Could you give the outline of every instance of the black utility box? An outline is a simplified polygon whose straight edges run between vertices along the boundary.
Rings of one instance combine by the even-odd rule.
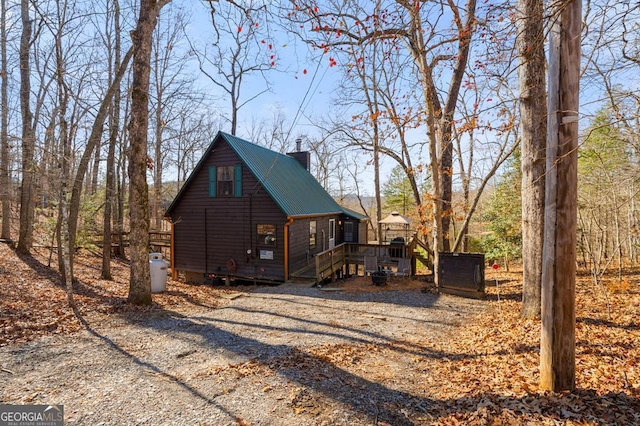
[[[484,254],[478,253],[458,253],[440,252],[439,259],[438,290],[443,293],[475,298],[483,298],[485,294],[484,261]]]

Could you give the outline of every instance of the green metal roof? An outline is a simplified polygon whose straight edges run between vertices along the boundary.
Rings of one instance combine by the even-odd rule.
[[[346,207],[342,207],[343,213],[356,219],[360,221],[370,219],[365,215],[361,213],[355,211]]]
[[[297,216],[333,214],[341,214],[346,212],[326,191],[304,166],[293,157],[276,152],[223,132],[219,132],[208,149],[195,168],[167,210],[166,215],[168,216],[179,201],[183,193],[189,186],[192,179],[203,166],[205,158],[212,152],[212,148],[221,138],[233,149],[286,216]],[[251,191],[249,187],[244,189]]]
[[[281,154],[234,136],[221,132],[219,134],[239,156],[279,207],[288,216],[315,215],[331,213],[342,213],[343,209],[325,190],[304,166],[296,159],[287,155]]]

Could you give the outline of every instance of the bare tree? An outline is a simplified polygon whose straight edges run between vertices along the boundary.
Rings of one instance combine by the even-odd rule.
[[[112,223],[113,209],[116,204],[115,165],[115,154],[120,130],[121,96],[120,84],[115,88],[111,104],[108,121],[109,125],[108,146],[106,162],[105,198],[103,224],[103,247],[101,275],[103,279],[111,280]],[[112,9],[107,6],[106,23],[106,31],[110,36],[106,37],[107,45],[113,43],[113,48],[109,48],[109,72],[110,80],[114,69],[121,67],[122,40],[120,22],[120,7],[119,0],[113,0]]]
[[[343,195],[345,187],[345,181],[340,179],[341,171],[344,172],[347,166],[345,156],[347,151],[337,143],[332,141],[333,135],[329,134],[328,139],[324,139],[308,136],[302,138],[306,143],[305,149],[311,152],[311,172],[317,180],[329,193]]]
[[[133,55],[133,48],[130,48],[123,59],[116,73],[101,102],[93,123],[91,129],[84,151],[77,166],[73,183],[69,209],[69,217],[70,251],[72,259],[71,263],[73,272],[73,253],[75,249],[76,234],[78,227],[78,219],[80,207],[82,189],[85,175],[88,169],[88,165],[93,153],[102,137],[103,125],[107,118],[113,96],[120,90],[119,86],[122,78],[126,72],[129,62]]]
[[[58,97],[57,109],[59,126],[59,141],[60,151],[59,162],[60,195],[58,215],[58,221],[60,225],[58,255],[61,260],[63,274],[67,295],[67,302],[70,307],[75,307],[73,296],[73,278],[71,270],[71,261],[69,241],[68,204],[68,189],[71,172],[71,139],[69,135],[67,116],[70,93],[69,88],[65,80],[67,59],[63,50],[63,34],[70,30],[67,26],[69,22],[67,15],[70,5],[66,2],[56,2],[56,28],[49,27],[54,36],[56,67],[56,78]]]
[[[580,176],[579,209],[579,250],[582,255],[582,263],[591,270],[595,282],[599,282],[601,275],[616,261],[620,278],[623,262],[637,262],[639,216],[637,211],[638,191],[636,179],[639,167],[638,154],[640,147],[638,132],[640,120],[640,100],[634,80],[639,71],[640,36],[640,4],[632,2],[620,2],[605,0],[600,0],[587,3],[584,12],[582,37],[583,67],[581,78],[583,104],[590,106],[581,111],[582,120],[591,119],[591,124],[581,136]],[[593,150],[592,145],[597,140],[608,142]],[[617,162],[628,161],[623,167]]]
[[[20,198],[20,226],[17,250],[26,254],[30,253],[33,234],[34,206],[34,181],[35,165],[34,161],[35,137],[33,113],[30,106],[31,92],[31,77],[30,52],[32,40],[33,23],[29,8],[29,0],[21,0],[22,34],[20,44],[20,98],[22,122],[22,176]]]
[[[151,303],[151,286],[148,254],[149,240],[149,209],[148,186],[146,179],[146,173],[148,162],[147,152],[148,136],[148,126],[150,65],[153,34],[161,8],[171,0],[140,0],[140,7],[136,30],[132,33],[134,50],[133,61],[133,81],[131,93],[131,116],[129,124],[130,150],[128,170],[129,182],[130,238],[130,254],[131,258],[128,302],[141,305]]]
[[[0,0],[0,109],[0,197],[2,205],[2,226],[0,234],[0,238],[7,241],[11,241],[11,185],[9,169],[10,159],[8,133],[8,88],[9,82],[7,64],[8,60],[7,55],[7,34],[8,30],[7,9],[7,4],[6,0]]]
[[[153,129],[150,155],[153,157],[153,192],[151,200],[151,215],[155,229],[161,229],[163,220],[162,201],[165,194],[163,186],[163,175],[170,152],[167,148],[170,138],[177,137],[176,132],[179,117],[192,111],[197,114],[201,113],[192,106],[201,104],[203,95],[197,93],[193,85],[195,77],[191,76],[187,67],[191,58],[188,53],[180,54],[179,46],[185,35],[186,19],[182,12],[167,11],[159,21],[155,31],[152,53],[151,82],[152,116],[151,125]]]
[[[518,147],[519,138],[515,108],[515,97],[511,90],[511,83],[506,77],[486,80],[486,85],[479,87],[475,78],[468,82],[466,91],[472,98],[461,104],[462,116],[454,130],[455,149],[461,183],[462,207],[455,210],[460,223],[457,230],[454,222],[453,233],[455,238],[451,248],[457,252],[467,239],[469,226],[486,188],[491,180],[498,172],[503,164],[508,160]],[[487,111],[481,111],[482,100],[491,96],[498,98],[497,106],[487,107]],[[490,125],[480,124],[480,117],[489,118]],[[478,133],[491,133],[489,140],[481,138]],[[508,73],[510,66],[507,62],[503,69],[504,73]],[[467,251],[465,246],[462,251]]]
[[[288,121],[287,117],[281,105],[277,105],[270,110],[271,114],[270,118],[260,118],[252,117],[248,130],[250,140],[260,145],[275,151],[283,153],[287,151],[288,147],[290,132],[292,128],[292,124]]]
[[[122,258],[126,258],[125,243],[125,206],[127,197],[128,189],[127,171],[128,167],[127,145],[128,139],[128,127],[124,124],[120,130],[119,143],[117,148],[116,169],[116,191],[117,207],[114,212],[115,213],[114,224],[118,241],[116,254]],[[122,111],[122,117],[130,117],[131,100],[131,96],[125,96],[122,100],[123,104]],[[123,85],[129,89],[131,86],[131,73],[127,73],[127,82]]]
[[[211,1],[211,22],[215,35],[211,46],[212,52],[208,52],[206,48],[201,53],[197,48],[192,46],[193,53],[197,55],[202,73],[216,86],[222,90],[229,99],[230,105],[230,133],[236,135],[238,128],[238,116],[240,109],[269,90],[269,81],[266,76],[267,72],[275,67],[277,58],[273,43],[269,39],[267,32],[266,7],[262,2],[251,0],[242,3],[242,8],[232,1],[217,3],[215,10]],[[262,77],[265,88],[245,98],[243,90],[247,87],[243,83],[250,77],[257,74]]]
[[[471,39],[477,27],[476,0],[469,0],[462,4],[453,2],[431,3],[396,1],[385,2],[383,7],[379,1],[368,10],[352,2],[328,2],[320,4],[314,1],[296,2],[297,10],[289,13],[289,19],[306,28],[311,26],[311,30],[301,35],[304,40],[317,47],[338,49],[347,45],[369,44],[376,40],[398,40],[400,44],[388,43],[395,49],[401,44],[413,61],[420,86],[423,110],[419,116],[425,127],[429,157],[429,167],[433,183],[430,199],[433,209],[434,275],[438,276],[438,252],[449,249],[449,232],[452,189],[453,155],[452,132],[458,97],[470,54]],[[445,67],[450,77],[449,82],[444,85],[439,76]]]
[[[541,304],[542,256],[544,213],[546,138],[547,121],[546,116],[546,100],[544,36],[543,2],[539,0],[518,0],[516,22],[518,30],[516,38],[519,60],[518,70],[520,95],[520,122],[522,182],[523,284],[523,301],[521,315],[526,318],[540,317]]]
[[[177,179],[176,192],[180,189],[204,152],[215,136],[215,129],[219,128],[219,124],[211,118],[213,114],[204,113],[192,114],[185,110],[179,117],[175,126],[176,130],[175,137],[171,138],[168,150],[172,153],[169,164],[176,169]]]

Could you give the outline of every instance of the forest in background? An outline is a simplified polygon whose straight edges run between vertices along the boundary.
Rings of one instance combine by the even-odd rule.
[[[223,130],[284,153],[301,136],[312,153],[314,176],[338,199],[375,197],[377,202],[357,206],[377,222],[398,205],[384,204],[380,194],[386,191],[386,199],[402,198],[402,210],[413,217],[425,239],[433,233],[434,197],[441,199],[445,248],[466,251],[478,247],[493,257],[518,259],[521,249],[520,201],[521,173],[517,32],[522,16],[513,2],[435,4],[412,13],[405,2],[342,3],[326,2],[245,2],[241,4],[175,1],[167,3],[154,29],[150,73],[147,168],[151,228],[163,228],[163,212],[218,130]],[[31,228],[40,227],[44,245],[54,241],[62,186],[70,188],[71,228],[85,244],[109,222],[113,232],[128,231],[128,167],[131,75],[131,31],[135,26],[139,5],[115,0],[100,2],[2,2],[2,116],[1,137],[2,238],[31,243]],[[580,254],[584,265],[618,267],[637,258],[636,185],[638,133],[638,6],[603,1],[589,3],[583,14],[581,95],[580,188]],[[274,79],[297,79],[313,72],[312,66],[335,75],[334,107],[310,118],[317,128],[301,126],[280,107],[274,107],[271,118],[257,117],[249,107],[274,94]],[[190,22],[198,15],[212,15],[204,32]],[[285,45],[292,39],[299,41],[294,63]],[[391,175],[380,175],[380,161],[395,164]],[[469,235],[469,225],[481,224],[481,230]],[[544,16],[544,35],[554,16]],[[439,165],[430,168],[431,148]],[[444,175],[434,186],[434,169]],[[475,214],[483,192],[482,215]],[[362,176],[374,176],[373,188]],[[373,226],[373,240],[382,230]],[[419,40],[422,52],[412,51]]]

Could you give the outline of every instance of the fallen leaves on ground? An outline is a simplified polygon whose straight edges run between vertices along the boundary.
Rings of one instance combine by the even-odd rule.
[[[55,267],[57,256],[46,251],[35,251],[32,256],[18,255],[4,244],[0,244],[0,347],[12,343],[28,341],[43,335],[71,333],[80,330],[83,326],[68,306],[65,288]],[[127,262],[119,259],[113,259],[111,265],[112,280],[101,279],[101,258],[89,252],[81,252],[76,256],[74,290],[74,300],[80,312],[84,315],[108,315],[116,313],[133,314],[166,309],[174,310],[200,308],[214,308],[229,301],[221,296],[235,292],[229,289],[215,288],[208,286],[196,286],[170,280],[165,292],[153,295],[153,305],[146,307],[131,306],[126,302],[129,286],[129,266]]]
[[[254,360],[208,372],[205,376],[219,374],[224,370],[239,377],[266,375],[285,370],[296,370],[315,381],[338,380],[347,389],[370,394],[372,399],[380,389],[397,393],[410,401],[387,401],[381,410],[402,414],[413,423],[450,425],[467,424],[638,424],[640,420],[640,269],[626,270],[622,279],[611,276],[596,284],[587,274],[576,277],[576,391],[560,393],[543,392],[538,389],[540,320],[520,319],[521,273],[486,270],[488,310],[456,330],[447,341],[409,338],[383,345],[355,344],[322,345],[309,348],[293,348],[285,355],[261,361]],[[67,306],[64,288],[47,252],[40,252],[31,257],[20,257],[4,245],[0,245],[0,345],[14,344],[47,335],[72,333],[83,327]],[[166,293],[154,295],[154,305],[147,308],[132,307],[125,302],[128,289],[128,263],[118,260],[112,262],[113,281],[100,279],[100,259],[92,254],[78,254],[76,268],[75,299],[81,313],[94,315],[139,314],[166,309],[185,313],[229,303],[230,296],[243,290],[188,285],[170,281]],[[433,287],[421,280],[393,280],[385,287],[373,287],[367,278],[357,277],[330,285],[344,291],[378,291],[405,290],[434,292]],[[303,387],[292,392],[290,405],[297,411],[316,413],[310,402],[314,396]]]

